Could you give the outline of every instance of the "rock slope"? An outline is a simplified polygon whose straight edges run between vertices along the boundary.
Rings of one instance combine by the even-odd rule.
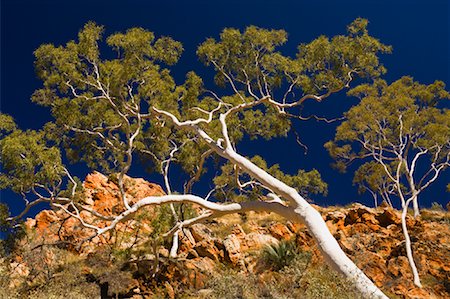
[[[331,231],[345,251],[368,276],[380,287],[402,298],[450,298],[450,217],[448,212],[440,211],[424,211],[421,218],[417,219],[408,216],[408,224],[413,244],[414,257],[425,287],[421,290],[413,285],[411,272],[406,257],[400,222],[400,213],[390,208],[369,208],[359,204],[354,204],[347,208],[338,207],[318,208]],[[261,213],[250,213],[243,217],[239,215],[232,215],[203,224],[197,224],[185,230],[180,235],[179,258],[175,261],[168,258],[168,248],[160,248],[157,253],[159,258],[166,261],[158,272],[170,294],[175,296],[172,286],[182,285],[201,289],[210,275],[221,265],[233,267],[244,273],[252,273],[258,275],[268,271],[254,253],[267,244],[275,244],[283,240],[294,240],[302,251],[311,251],[316,262],[321,262],[321,257],[315,244],[304,225],[288,222],[271,214]],[[26,221],[27,230],[46,243],[64,241],[70,244],[75,244],[90,234],[89,230],[82,228],[77,220],[70,218],[62,211],[44,210],[34,218]],[[98,172],[87,176],[84,183],[83,204],[103,215],[120,212],[123,208],[118,198],[118,187],[110,180]],[[131,202],[147,196],[165,194],[160,186],[138,179],[127,178],[127,193]],[[155,217],[154,210],[150,208],[144,218],[118,226],[118,230],[124,232],[133,230],[138,224],[140,228],[138,238],[141,244],[145,244],[145,239],[152,230],[149,218]],[[98,237],[82,247],[78,254],[85,255],[95,252],[102,245],[114,243],[114,237]],[[137,272],[148,270],[155,259],[155,255],[149,254],[145,257],[135,256]],[[148,284],[136,281],[132,286],[141,294]],[[22,276],[27,276],[27,265],[16,261]],[[88,212],[81,212],[86,221],[94,221]],[[137,293],[135,298],[145,298]],[[101,222],[97,225],[106,225],[106,221]]]

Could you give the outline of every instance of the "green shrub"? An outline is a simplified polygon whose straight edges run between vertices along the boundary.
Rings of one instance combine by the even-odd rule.
[[[298,254],[298,249],[295,242],[295,239],[291,240],[284,240],[276,244],[272,244],[265,246],[262,252],[262,258],[267,265],[276,271],[280,270],[291,263]]]
[[[28,276],[21,276],[16,274],[10,263],[12,261],[4,258],[0,266],[0,298],[17,299],[25,298],[44,299],[56,298],[61,299],[70,298],[85,299],[98,297],[100,290],[96,284],[87,280],[83,268],[82,260],[77,256],[65,250],[48,246],[44,246],[34,249],[27,244],[21,248],[20,255],[29,272]]]
[[[1,233],[0,242],[0,256],[6,256],[10,254],[14,250],[17,245],[18,241],[25,236],[25,232],[22,225],[9,221],[10,214],[8,206],[6,204],[0,203],[0,235]]]
[[[430,210],[435,211],[444,211],[444,209],[442,205],[436,202],[433,202],[431,205]]]
[[[245,299],[268,298],[275,298],[270,295],[270,291],[264,282],[258,280],[257,276],[251,274],[245,275],[247,274],[239,273],[233,269],[225,269],[213,277],[206,283],[206,287],[212,291],[210,295],[206,298],[213,299],[235,299],[240,298]]]
[[[352,283],[336,272],[325,265],[321,265],[318,267],[311,267],[304,276],[303,280],[307,286],[304,292],[304,298],[312,298],[317,299],[321,298],[326,299],[330,298],[337,299],[363,299],[363,297],[352,288]]]
[[[217,299],[233,299],[237,298],[248,299],[255,299],[259,298],[272,299],[290,299],[294,298],[317,299],[321,298],[326,299],[363,299],[360,295],[352,289],[352,284],[322,263],[311,265],[311,252],[302,252],[297,254],[290,264],[286,266],[277,272],[266,271],[260,274],[248,274],[240,273],[233,269],[225,268],[207,282],[205,287],[208,289],[208,296],[200,298]]]

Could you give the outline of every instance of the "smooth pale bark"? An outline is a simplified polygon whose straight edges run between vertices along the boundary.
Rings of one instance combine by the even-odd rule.
[[[226,120],[227,115],[236,110],[242,107],[237,105],[234,110],[230,110],[225,114],[221,114],[219,118],[222,128],[222,139],[216,141],[197,125],[201,123],[210,123],[211,117],[207,120],[203,119],[198,119],[195,121],[187,121],[181,122],[171,113],[157,109],[153,107],[153,111],[159,114],[169,117],[178,128],[184,128],[192,130],[202,139],[206,142],[211,149],[219,155],[233,163],[245,172],[278,195],[290,202],[287,213],[291,216],[284,215],[285,217],[296,222],[300,222],[304,223],[315,240],[326,261],[330,266],[343,275],[352,282],[357,290],[366,298],[388,298],[347,256],[329,230],[320,213],[311,206],[296,190],[271,175],[259,167],[243,156],[234,151],[229,138],[227,129]],[[229,208],[236,205],[241,209],[240,204],[235,203],[221,207],[222,212],[225,207]],[[205,208],[215,210],[208,207],[204,205]],[[271,211],[269,208],[264,211]],[[258,202],[252,202],[253,205]]]
[[[177,254],[179,243],[179,232],[178,230],[174,232],[172,240],[172,245],[169,256],[172,258],[174,258],[178,255]]]
[[[409,204],[412,200],[414,203],[414,198],[409,198],[406,202],[404,206],[403,206],[401,219],[402,223],[402,228],[405,240],[405,245],[407,257],[409,264],[413,274],[414,283],[417,287],[422,288],[422,286],[418,272],[415,262],[413,258],[411,242],[407,227],[406,218]]]
[[[355,287],[367,298],[388,298],[347,256],[329,230],[320,213],[316,210],[293,188],[275,178],[254,164],[246,158],[240,155],[228,147],[226,150],[219,152],[220,155],[236,164],[242,169],[278,194],[289,201],[297,207],[294,208],[295,216],[289,220],[304,223],[315,240],[327,263],[333,268],[350,280],[354,282]]]
[[[308,228],[310,233],[316,241],[327,263],[332,267],[354,283],[356,289],[360,291],[365,298],[388,298],[373,283],[344,253],[328,229],[325,222],[319,212],[303,199],[303,202],[295,209],[275,201],[268,202],[262,201],[256,201],[239,203],[221,204],[207,201],[200,197],[193,195],[182,194],[184,195],[171,195],[147,197],[140,200],[127,210],[120,215],[108,226],[98,230],[97,235],[102,234],[114,228],[119,223],[131,218],[138,210],[147,205],[157,205],[175,203],[189,203],[196,204],[214,212],[198,218],[200,220],[219,217],[228,214],[240,212],[256,211],[273,212],[278,214],[294,222],[303,222]],[[280,185],[275,184],[280,190],[292,188],[285,185]],[[197,223],[194,221],[187,220],[185,225]],[[173,237],[175,237],[179,228],[175,228]],[[291,193],[292,190],[283,190],[287,193]],[[171,256],[175,256],[176,252],[171,252]],[[296,194],[301,198],[295,190],[292,194]]]
[[[415,198],[414,196],[413,203],[414,217],[416,218],[420,216],[420,210],[419,208],[417,196]]]

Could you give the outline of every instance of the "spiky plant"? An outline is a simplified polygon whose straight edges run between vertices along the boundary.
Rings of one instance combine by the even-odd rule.
[[[265,246],[262,252],[262,257],[265,263],[269,266],[275,271],[280,270],[291,263],[298,254],[298,249],[296,245],[295,240],[284,240],[278,243]]]

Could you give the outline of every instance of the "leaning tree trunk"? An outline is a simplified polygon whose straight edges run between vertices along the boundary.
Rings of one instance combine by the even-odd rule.
[[[363,294],[365,298],[388,298],[347,256],[329,230],[320,213],[315,209],[293,188],[275,178],[254,164],[246,158],[240,155],[230,148],[220,150],[216,148],[217,153],[234,163],[249,174],[257,179],[266,186],[290,202],[290,206],[294,209],[295,213],[291,220],[304,223],[316,241],[320,250],[328,264],[333,268],[344,275],[348,279],[353,282],[356,288]]]

